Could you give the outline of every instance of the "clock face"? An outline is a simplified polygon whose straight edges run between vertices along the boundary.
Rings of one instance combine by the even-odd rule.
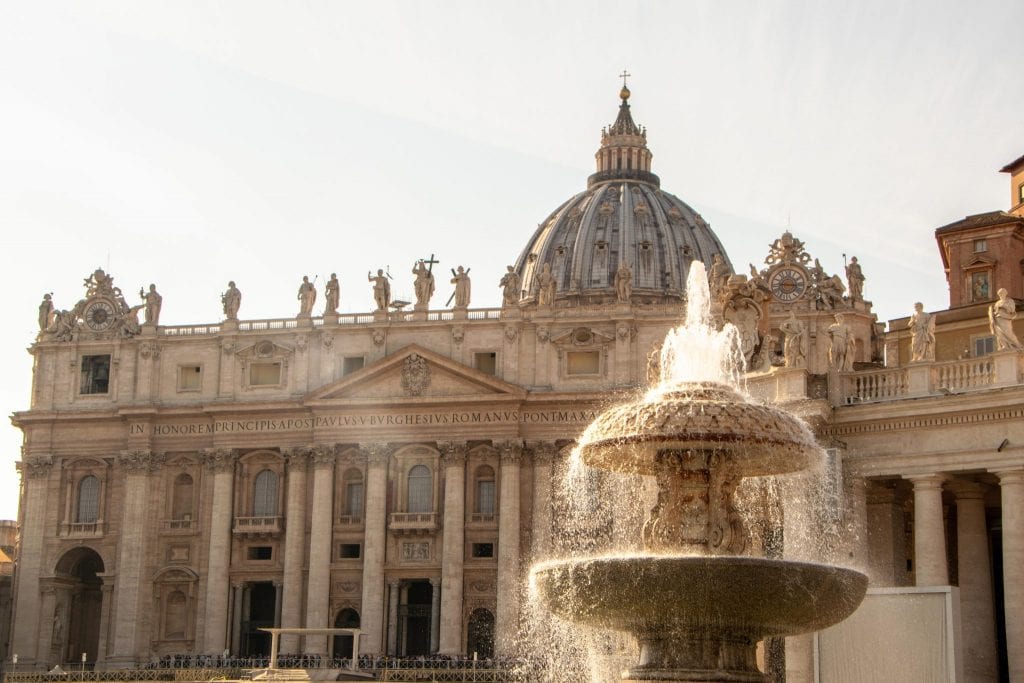
[[[802,270],[791,267],[784,267],[775,272],[770,278],[769,285],[774,296],[779,300],[785,302],[791,302],[797,300],[805,293],[807,286],[807,276]]]
[[[114,323],[115,313],[113,306],[107,301],[100,300],[94,302],[88,306],[84,312],[83,318],[87,326],[94,331],[102,331],[107,329]]]

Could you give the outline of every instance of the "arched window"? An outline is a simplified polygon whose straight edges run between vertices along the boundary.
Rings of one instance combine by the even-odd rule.
[[[263,470],[256,477],[254,486],[253,507],[253,517],[272,517],[277,515],[277,474],[270,470]]]
[[[363,503],[364,499],[363,492],[363,480],[362,473],[356,469],[351,469],[345,472],[344,479],[344,510],[343,514],[354,519],[361,519],[363,512]]]
[[[87,475],[80,480],[78,487],[78,492],[75,521],[77,523],[94,523],[98,520],[100,481],[96,476],[91,475]]]
[[[172,499],[172,510],[171,518],[175,520],[182,520],[191,519],[193,508],[193,479],[189,474],[182,473],[175,478],[173,486]]]
[[[476,469],[475,478],[475,487],[474,512],[480,514],[489,515],[493,515],[495,510],[495,473],[493,468],[487,465],[482,465]]]
[[[433,507],[432,494],[432,477],[430,469],[423,465],[416,465],[408,473],[407,506],[407,511],[419,513],[432,512]]]
[[[167,603],[165,613],[165,637],[170,638],[184,638],[187,618],[186,610],[187,606],[186,597],[184,593],[179,590],[175,590],[167,596]]]

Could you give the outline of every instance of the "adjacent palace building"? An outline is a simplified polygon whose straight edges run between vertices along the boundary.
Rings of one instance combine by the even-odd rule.
[[[717,316],[739,326],[752,395],[785,404],[807,418],[841,467],[849,551],[881,592],[953,586],[951,665],[970,681],[1024,680],[1024,357],[1013,335],[1013,300],[1024,300],[1024,156],[1002,169],[1011,176],[1012,209],[965,217],[935,231],[950,290],[949,309],[876,323],[859,262],[831,275],[793,234],[761,236],[770,247],[758,267],[734,269],[714,232],[694,209],[659,187],[645,130],[634,123],[625,86],[616,120],[602,131],[595,169],[583,191],[567,200],[540,224],[504,277],[502,307],[474,310],[457,290],[453,308],[431,308],[431,263],[417,269],[415,306],[390,301],[386,280],[374,278],[376,312],[337,314],[336,290],[326,288],[314,310],[312,285],[303,284],[296,318],[240,320],[237,289],[225,291],[223,322],[182,326],[161,325],[159,294],[151,287],[144,308],[129,306],[110,273],[93,272],[78,303],[42,301],[30,406],[11,418],[24,435],[21,499],[6,660],[18,653],[20,670],[86,659],[107,667],[141,666],[168,654],[256,654],[268,651],[267,627],[359,627],[365,654],[512,656],[528,566],[548,554],[561,526],[551,500],[575,437],[616,392],[633,392],[656,376],[658,345],[680,314],[687,274],[696,259],[708,265]],[[344,637],[283,636],[282,652],[322,653],[351,647]],[[786,658],[792,681],[807,673],[810,648],[790,648]]]

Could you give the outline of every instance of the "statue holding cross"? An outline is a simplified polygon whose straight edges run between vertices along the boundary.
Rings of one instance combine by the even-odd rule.
[[[414,287],[416,299],[415,310],[420,311],[424,311],[429,309],[429,302],[435,290],[435,280],[432,274],[432,265],[437,262],[432,254],[429,260],[419,259],[411,271],[415,276]]]

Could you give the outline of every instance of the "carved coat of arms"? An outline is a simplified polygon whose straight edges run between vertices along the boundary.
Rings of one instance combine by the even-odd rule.
[[[401,385],[403,389],[408,395],[417,396],[421,394],[429,385],[430,381],[430,369],[425,359],[414,353],[407,357],[404,362],[401,374]]]

